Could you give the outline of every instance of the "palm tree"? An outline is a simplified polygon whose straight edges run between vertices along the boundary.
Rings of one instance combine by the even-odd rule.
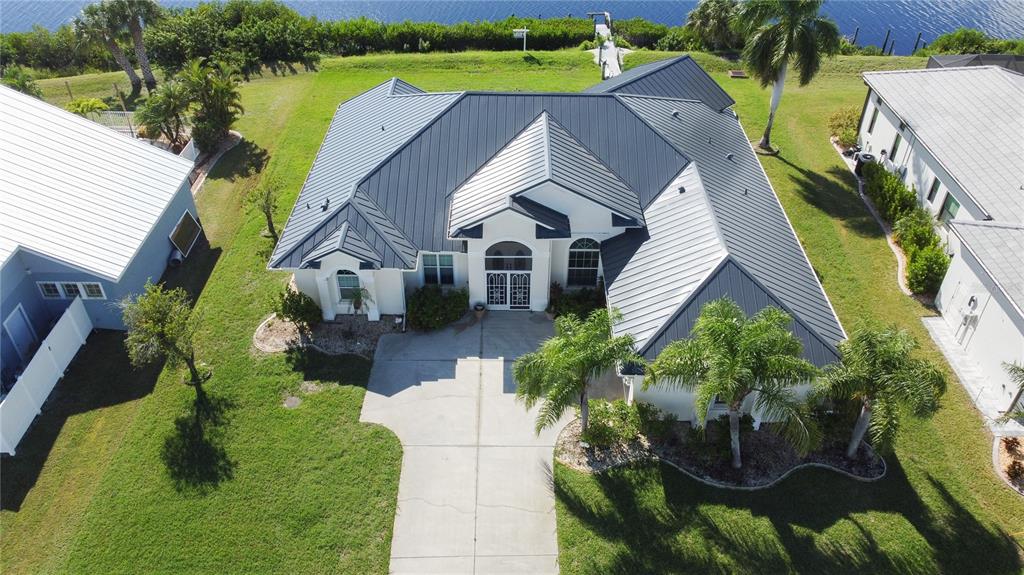
[[[183,83],[172,80],[162,84],[135,112],[135,119],[150,132],[157,132],[165,136],[176,150],[184,143],[186,122],[191,102],[189,90]]]
[[[133,94],[138,94],[141,90],[142,82],[136,73],[131,63],[118,43],[118,39],[121,35],[120,26],[112,20],[109,11],[101,4],[91,4],[84,7],[81,14],[74,21],[74,28],[78,36],[86,40],[98,42],[106,46],[116,61],[122,68],[128,77],[132,87]]]
[[[200,150],[212,152],[225,137],[233,124],[244,111],[238,87],[241,81],[236,69],[222,62],[214,63],[204,59],[196,59],[189,62],[177,77],[186,87],[192,100],[198,105],[193,117],[193,136]]]
[[[703,45],[714,50],[733,47],[736,43],[737,38],[733,28],[733,19],[737,5],[736,0],[701,0],[694,9],[688,15],[686,25],[692,29],[700,39]]]
[[[747,66],[764,87],[772,85],[772,92],[769,119],[759,147],[770,150],[770,137],[775,115],[781,99],[788,68],[791,63],[799,72],[800,85],[805,85],[811,81],[819,70],[823,56],[832,56],[839,51],[841,37],[837,25],[831,20],[820,16],[818,12],[824,0],[748,0],[740,5],[736,16],[737,24],[746,36],[743,57]]]
[[[942,371],[930,361],[911,357],[912,352],[919,346],[917,340],[905,330],[892,326],[886,328],[864,325],[855,330],[847,341],[840,343],[841,362],[830,367],[818,382],[818,394],[842,400],[854,400],[860,404],[860,414],[854,428],[846,454],[847,458],[854,458],[866,433],[870,432],[871,441],[876,450],[885,452],[891,449],[899,430],[901,413],[908,411],[917,416],[925,416],[937,410],[939,397],[945,392],[946,378]]]
[[[1001,423],[1005,423],[1011,420],[1018,419],[1024,420],[1024,366],[1014,363],[1003,363],[1003,366],[1009,375],[1012,382],[1016,385],[1018,389],[1013,401],[1004,415],[1000,417],[997,421]]]
[[[573,314],[562,315],[555,320],[556,335],[542,343],[539,349],[515,359],[512,372],[517,384],[516,396],[530,409],[539,402],[543,402],[536,421],[537,432],[556,423],[569,408],[578,403],[580,408],[582,431],[587,431],[589,413],[588,406],[588,389],[591,382],[620,363],[640,362],[633,350],[634,340],[630,335],[612,337],[612,325],[619,317],[605,309],[597,309],[583,321]]]
[[[10,65],[5,68],[0,83],[13,89],[31,96],[42,99],[42,92],[32,75],[25,69],[20,66],[14,65]]]
[[[153,0],[110,0],[101,3],[109,15],[111,21],[126,26],[133,42],[135,54],[144,78],[147,90],[151,92],[155,89],[157,82],[152,70],[145,47],[143,39],[143,24],[150,25],[162,16],[162,8]]]
[[[819,371],[802,357],[802,343],[790,332],[791,317],[778,308],[768,306],[749,318],[735,302],[727,298],[720,298],[704,305],[688,339],[677,340],[667,345],[648,368],[644,386],[662,385],[696,391],[696,426],[703,427],[708,419],[710,409],[716,400],[726,403],[731,437],[732,466],[738,470],[742,465],[740,443],[740,418],[744,401],[754,393],[753,409],[761,413],[766,420],[780,422],[782,435],[801,452],[809,449],[816,441],[816,431],[804,415],[805,404],[798,400],[792,388],[813,378]]]

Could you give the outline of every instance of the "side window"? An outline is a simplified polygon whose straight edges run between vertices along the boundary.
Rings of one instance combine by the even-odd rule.
[[[959,203],[953,195],[947,192],[946,196],[943,203],[942,208],[939,214],[939,219],[943,224],[947,224],[955,218],[960,207]]]
[[[941,184],[937,177],[935,179],[934,177],[926,199],[931,203],[933,203]]]
[[[867,129],[867,133],[870,134],[872,133],[876,123],[879,112],[879,107],[875,106]]]
[[[360,289],[360,285],[358,275],[351,271],[347,270],[339,270],[337,273],[337,283],[341,300],[350,300],[354,299],[353,293]]]
[[[56,282],[38,282],[38,286],[43,297],[47,299],[58,299],[62,297]]]
[[[598,241],[587,238],[581,238],[572,243],[569,249],[568,261],[567,286],[594,286],[597,282],[600,254]]]
[[[81,285],[84,292],[84,299],[105,299],[105,294],[101,284],[97,283],[82,283]]]
[[[894,140],[889,157],[890,161],[896,162],[897,155],[902,139],[901,134],[897,133]]]
[[[423,254],[423,261],[424,283],[430,285],[454,285],[454,271],[453,256],[450,254]]]
[[[61,283],[61,287],[66,298],[73,298],[77,297],[81,295],[81,291],[78,283],[69,282]]]

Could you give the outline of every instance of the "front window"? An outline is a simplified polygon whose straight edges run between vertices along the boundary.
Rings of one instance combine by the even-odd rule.
[[[897,155],[902,139],[901,134],[897,133],[894,140],[893,144],[891,148],[890,160],[894,162],[896,161]]]
[[[868,134],[871,134],[873,130],[877,120],[878,114],[879,116],[879,111],[878,107],[875,107],[871,117],[867,131]]]
[[[933,202],[939,189],[941,184],[937,177],[934,178],[928,193],[927,199],[930,203]]]
[[[430,285],[454,285],[454,273],[453,256],[450,254],[423,254],[423,263],[424,283]]]
[[[939,219],[943,224],[947,224],[955,218],[960,207],[959,202],[954,198],[952,194],[947,193],[939,215]]]
[[[61,298],[61,294],[57,285],[55,282],[40,282],[38,285],[43,297],[47,299],[57,299]]]
[[[354,295],[360,288],[359,278],[354,272],[347,270],[339,270],[337,273],[337,283],[341,300],[345,301],[355,299]]]
[[[600,253],[598,241],[587,238],[581,238],[572,243],[569,249],[567,285],[572,286],[594,286],[597,282]]]
[[[66,298],[74,298],[80,296],[81,292],[79,284],[75,283],[66,282],[61,284],[62,289]]]

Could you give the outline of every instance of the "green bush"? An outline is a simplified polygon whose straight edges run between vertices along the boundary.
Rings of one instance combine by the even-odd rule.
[[[588,430],[583,434],[582,439],[595,446],[605,447],[634,440],[641,434],[641,417],[636,405],[629,405],[622,399],[610,402],[604,399],[592,399],[588,401],[589,411]]]
[[[434,330],[445,326],[461,318],[469,310],[469,299],[467,289],[449,290],[445,291],[435,284],[418,288],[410,297],[408,302],[407,319],[410,327],[417,330]]]
[[[857,141],[860,118],[860,109],[855,106],[849,106],[841,109],[832,114],[828,121],[828,125],[831,135],[837,138],[838,143],[841,147],[846,148],[855,145]]]
[[[598,47],[598,42],[593,39],[589,39],[591,40],[586,40],[580,43],[579,49],[583,51],[587,51],[595,49]]]
[[[313,299],[304,293],[287,288],[280,293],[275,301],[274,310],[278,316],[294,323],[302,328],[307,329],[319,323],[322,319],[322,310]]]
[[[696,51],[702,49],[702,44],[698,35],[691,28],[679,26],[671,28],[663,37],[656,42],[655,47],[657,50],[668,51]]]
[[[635,404],[640,420],[640,429],[643,434],[652,438],[663,438],[672,432],[677,419],[674,413],[665,413],[652,404],[643,402],[636,402]]]
[[[597,288],[585,288],[566,291],[556,283],[552,284],[549,298],[548,311],[556,316],[568,314],[573,314],[582,319],[588,317],[594,310],[604,308],[606,304],[603,282],[599,281]]]
[[[617,45],[621,39],[625,39],[629,45],[639,48],[654,48],[658,41],[664,37],[669,31],[669,27],[665,25],[651,22],[638,17],[629,19],[615,20],[614,25]],[[629,47],[625,43],[623,47]]]
[[[938,245],[923,248],[915,252],[909,264],[907,278],[909,289],[915,293],[935,294],[938,290],[949,266],[950,259]]]
[[[899,176],[884,169],[880,163],[869,163],[864,166],[865,192],[888,222],[895,222],[912,211],[917,205],[917,195],[913,188],[908,189]]]
[[[893,227],[893,238],[897,243],[912,260],[917,251],[930,247],[939,246],[940,238],[934,229],[935,221],[930,212],[924,208],[917,206],[909,213],[898,220]]]

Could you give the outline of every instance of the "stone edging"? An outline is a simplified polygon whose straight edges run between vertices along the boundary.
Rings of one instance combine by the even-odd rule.
[[[992,460],[993,470],[998,477],[1015,493],[1016,493],[1024,498],[1024,491],[1020,490],[1010,482],[1009,478],[1002,472],[1002,467],[999,460],[1000,449],[1000,443],[1003,436],[994,435],[992,454]]]
[[[214,155],[195,168],[199,173],[197,180],[191,184],[191,192],[193,196],[197,195],[201,189],[209,173],[224,154],[236,146],[243,140],[243,136],[238,132],[230,129],[228,136],[224,142],[220,145],[217,151]]]
[[[857,181],[858,195],[864,203],[873,217],[882,229],[888,245],[895,256],[897,260],[897,282],[900,289],[905,295],[913,296],[913,292],[909,288],[906,283],[906,276],[907,264],[906,257],[902,250],[895,242],[892,237],[892,229],[882,218],[870,198],[864,193],[863,184],[863,180],[857,176],[850,166],[850,164],[842,154],[842,150],[837,147],[834,141],[830,140],[830,142],[839,155],[841,160],[851,171]]]
[[[355,355],[370,360],[374,359],[362,353],[354,352],[333,352],[326,350],[311,342],[305,342],[299,341],[296,347],[303,348],[309,348],[329,356]],[[259,351],[267,354],[282,353],[286,350],[268,349],[260,345],[255,335],[270,321],[276,317],[276,313],[272,313],[261,322],[254,332],[252,339],[253,346]]]

